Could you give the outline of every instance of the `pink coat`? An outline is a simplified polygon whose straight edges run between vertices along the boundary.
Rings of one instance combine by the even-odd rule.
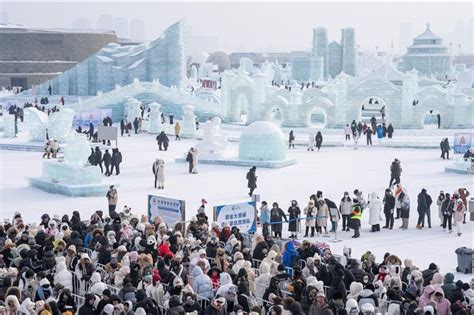
[[[429,285],[425,287],[423,293],[420,298],[419,301],[419,306],[422,308],[426,306],[430,301],[433,293],[434,293],[436,289],[433,285]]]
[[[435,293],[441,293],[442,295],[441,301],[437,299],[433,293],[432,298],[432,300],[436,302],[437,307],[436,308],[437,312],[435,313],[438,315],[450,315],[452,314],[451,309],[451,302],[444,297],[444,292],[441,288],[437,288],[439,289],[436,289]]]

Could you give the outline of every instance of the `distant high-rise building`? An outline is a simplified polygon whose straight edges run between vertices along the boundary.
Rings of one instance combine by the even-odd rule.
[[[399,45],[399,53],[402,54],[406,52],[407,47],[411,45],[411,43],[413,36],[413,23],[403,22],[404,23],[400,23]]]
[[[72,22],[72,28],[75,29],[91,29],[91,22],[89,19],[85,18],[77,18],[79,19],[74,19]]]
[[[0,11],[0,23],[2,23],[7,24],[8,22],[8,12],[4,11]]]
[[[137,41],[141,41],[145,40],[145,25],[143,20],[139,19],[132,19],[130,23],[130,39]]]
[[[114,17],[112,21],[112,26],[114,31],[115,29],[118,38],[129,38],[129,30],[128,19],[125,17]]]
[[[329,44],[328,49],[328,72],[329,76],[333,78],[337,75],[342,71],[342,66],[343,52],[342,47],[338,42],[334,41],[333,41]]]
[[[323,58],[323,75],[326,80],[328,73],[328,43],[327,30],[323,27],[318,27],[313,30],[313,36],[312,57],[319,57]]]
[[[474,29],[474,19],[472,18],[468,21],[467,34],[466,53],[466,54],[471,55],[474,53],[473,45]]]
[[[467,46],[466,39],[466,26],[464,20],[460,19],[459,18],[456,22],[454,30],[454,43],[453,43],[457,48],[460,44],[461,45],[461,49],[466,47]],[[455,52],[459,53],[459,50]]]
[[[351,76],[355,76],[357,72],[357,49],[355,41],[355,32],[353,28],[348,27],[341,30],[341,35],[342,57],[342,71]]]
[[[98,29],[109,30],[114,30],[113,27],[113,19],[112,15],[100,15],[97,22],[97,27]]]
[[[414,38],[412,45],[408,47],[407,52],[403,57],[402,67],[404,71],[409,71],[415,68],[421,75],[436,75],[438,78],[443,79],[452,72],[452,57],[449,52],[449,48],[443,45],[443,41],[442,38],[432,33],[429,22],[427,23],[426,30],[421,34]]]

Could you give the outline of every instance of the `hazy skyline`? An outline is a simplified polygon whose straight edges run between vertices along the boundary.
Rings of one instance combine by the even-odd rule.
[[[74,20],[87,19],[92,27],[96,27],[100,15],[110,15],[117,17],[124,17],[130,20],[143,20],[147,40],[157,38],[164,29],[181,18],[185,18],[191,27],[193,38],[208,38],[219,49],[227,52],[246,51],[276,51],[309,50],[311,46],[312,28],[322,25],[328,29],[329,40],[339,41],[341,36],[340,31],[343,27],[350,26],[356,29],[356,40],[362,50],[375,50],[375,46],[389,53],[392,40],[395,52],[399,51],[400,35],[400,23],[409,23],[413,25],[412,30],[414,37],[424,31],[426,22],[430,22],[432,31],[441,36],[445,35],[451,38],[468,38],[470,24],[472,27],[472,13],[473,5],[469,3],[245,3],[51,3],[44,2],[24,3],[2,2],[0,6],[0,11],[7,11],[9,23],[16,23],[34,27],[70,28]],[[459,30],[459,19],[464,21],[466,26],[463,32]],[[456,28],[458,33],[452,35]],[[199,41],[193,45],[200,45]]]

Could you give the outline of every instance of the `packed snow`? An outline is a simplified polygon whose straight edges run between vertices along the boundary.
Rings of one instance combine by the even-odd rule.
[[[304,146],[288,151],[288,158],[298,160],[296,165],[280,169],[257,169],[258,187],[255,192],[270,203],[277,201],[285,212],[293,198],[297,200],[301,208],[306,206],[309,196],[319,190],[323,191],[325,197],[339,203],[344,191],[352,193],[355,188],[362,190],[365,196],[375,190],[381,197],[389,181],[389,166],[394,157],[401,160],[403,170],[401,180],[412,201],[409,230],[403,232],[397,228],[401,223],[396,220],[394,230],[369,234],[368,213],[363,214],[361,238],[352,240],[352,232],[339,232],[337,237],[344,242],[330,244],[335,252],[341,254],[343,246],[351,247],[353,256],[358,257],[367,250],[371,250],[377,257],[382,257],[385,252],[391,252],[403,258],[411,257],[420,268],[426,268],[430,262],[439,263],[442,272],[454,271],[457,264],[454,250],[461,246],[473,247],[473,223],[469,222],[462,226],[463,233],[461,237],[442,231],[435,204],[431,208],[433,229],[416,230],[416,195],[425,187],[435,201],[440,190],[451,193],[458,188],[465,187],[473,194],[473,176],[444,173],[443,168],[450,162],[440,159],[438,150],[396,149],[362,146],[356,151],[349,147],[328,148],[323,146],[320,152],[308,152]],[[171,141],[168,152],[159,151],[153,135],[142,134],[137,136],[119,138],[119,147],[123,155],[120,176],[103,177],[105,182],[118,184],[119,199],[117,208],[119,212],[125,205],[132,207],[132,212],[145,215],[147,195],[152,194],[186,200],[187,221],[195,214],[202,197],[209,201],[206,212],[212,222],[212,206],[249,201],[246,177],[247,168],[211,165],[198,165],[199,174],[187,174],[187,165],[174,162],[177,157],[183,158],[188,149],[196,144],[196,140]],[[103,210],[107,214],[107,201],[105,197],[72,198],[60,195],[50,194],[27,186],[27,177],[41,177],[42,153],[2,151],[0,194],[1,199],[0,218],[11,218],[14,211],[20,211],[28,222],[39,222],[42,213],[57,214],[71,214],[73,210],[79,210],[85,219],[96,210]],[[157,158],[165,159],[165,190],[153,189],[152,163]],[[328,242],[329,238],[317,237],[313,239]],[[467,281],[468,276],[461,274],[455,275]],[[231,148],[237,151],[237,144],[232,143]]]

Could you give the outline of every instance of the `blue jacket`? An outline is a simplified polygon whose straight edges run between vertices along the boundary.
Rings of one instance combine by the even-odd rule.
[[[192,269],[191,276],[194,277],[194,278],[192,282],[192,288],[197,295],[198,295],[197,300],[201,300],[202,298],[203,297],[208,299],[212,299],[214,296],[213,291],[212,282],[209,276],[205,275],[200,267],[196,266]]]
[[[259,209],[261,210],[260,216],[260,220],[262,224],[270,224],[270,209],[267,207]]]

